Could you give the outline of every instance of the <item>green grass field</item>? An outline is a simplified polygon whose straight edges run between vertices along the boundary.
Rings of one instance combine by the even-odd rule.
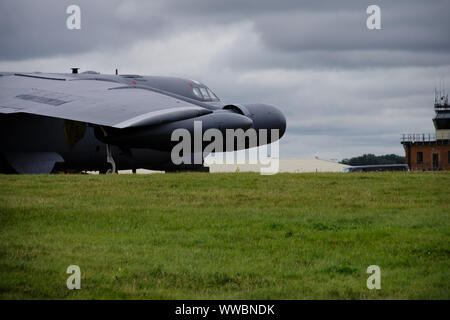
[[[0,176],[0,298],[7,299],[339,299],[450,299],[450,173],[281,174],[270,176],[247,173],[227,174],[183,173],[173,174],[101,176],[85,175]],[[81,267],[81,290],[68,290],[66,268],[73,264]],[[378,265],[381,269],[381,290],[369,290],[366,286],[368,265]]]

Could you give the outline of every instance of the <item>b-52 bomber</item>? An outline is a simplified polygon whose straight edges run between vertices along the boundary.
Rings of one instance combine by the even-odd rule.
[[[92,71],[79,73],[77,68],[72,68],[72,73],[40,73],[0,72],[0,173],[40,173],[96,171],[103,173],[121,170],[135,170],[140,168],[165,171],[202,170],[203,164],[174,164],[171,158],[171,151],[175,143],[170,137],[175,129],[183,128],[194,134],[195,121],[201,121],[203,131],[213,128],[225,133],[227,129],[279,130],[279,134],[275,139],[282,138],[286,128],[286,120],[279,108],[265,104],[232,104],[222,102],[211,89],[198,81],[172,77],[123,74],[102,74]],[[273,142],[270,138],[266,140],[258,138],[257,146]]]

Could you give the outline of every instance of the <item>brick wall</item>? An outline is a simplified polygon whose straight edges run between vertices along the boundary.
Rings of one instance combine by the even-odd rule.
[[[410,167],[411,170],[433,170],[433,154],[437,154],[438,160],[438,168],[441,170],[450,170],[449,155],[450,149],[450,145],[446,144],[445,145],[433,144],[404,144],[406,154],[405,156],[406,162]],[[422,163],[418,162],[418,152],[422,152]]]

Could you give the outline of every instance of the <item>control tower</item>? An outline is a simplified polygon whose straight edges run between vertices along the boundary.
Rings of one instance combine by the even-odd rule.
[[[435,112],[435,116],[432,120],[435,128],[435,133],[423,133],[403,134],[401,142],[405,150],[405,159],[411,170],[450,170],[450,106],[448,100],[448,94],[445,94],[445,90],[435,90],[434,108]]]
[[[436,140],[448,139],[450,132],[450,106],[448,102],[448,93],[446,96],[445,89],[442,93],[435,90],[435,100],[434,107],[436,115],[433,119],[434,126],[436,131]]]

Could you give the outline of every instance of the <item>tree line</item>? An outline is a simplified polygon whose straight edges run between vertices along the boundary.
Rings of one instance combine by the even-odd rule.
[[[362,165],[374,165],[395,164],[405,164],[405,157],[394,154],[390,154],[377,156],[373,154],[365,154],[357,157],[343,159],[340,163],[353,166]]]

